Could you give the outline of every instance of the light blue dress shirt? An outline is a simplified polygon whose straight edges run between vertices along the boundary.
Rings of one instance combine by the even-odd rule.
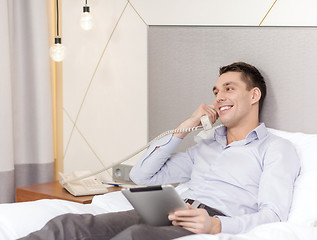
[[[226,127],[221,127],[216,130],[213,138],[207,139],[195,138],[196,144],[185,152],[172,154],[176,147],[181,143],[182,139],[169,135],[159,140],[153,142],[145,154],[133,168],[129,177],[136,183],[142,185],[155,185],[184,182],[179,186],[188,189],[181,193],[181,197],[197,200],[224,213],[226,216],[219,216],[222,226],[222,232],[229,233],[240,233],[245,232],[260,224],[287,220],[292,200],[294,183],[300,171],[300,162],[295,149],[289,141],[269,133],[263,123],[249,133],[245,139],[227,144],[226,133]]]

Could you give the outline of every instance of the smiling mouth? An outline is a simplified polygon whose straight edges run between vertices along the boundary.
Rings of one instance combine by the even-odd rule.
[[[234,106],[230,106],[226,105],[226,106],[219,107],[219,109],[220,113],[221,113],[228,110],[232,108]]]

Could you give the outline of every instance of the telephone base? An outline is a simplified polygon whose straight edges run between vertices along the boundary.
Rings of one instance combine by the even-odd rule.
[[[59,181],[64,188],[71,194],[75,196],[83,196],[92,195],[103,194],[108,192],[108,187],[101,182],[97,177],[93,176],[77,181],[65,183],[64,182],[70,179],[71,179],[82,176],[88,173],[90,173],[86,171],[75,171],[74,173],[68,174],[59,173]]]

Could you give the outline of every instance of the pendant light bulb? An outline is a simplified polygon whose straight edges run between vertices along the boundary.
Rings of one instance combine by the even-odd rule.
[[[81,15],[80,21],[80,25],[82,29],[87,31],[91,29],[93,26],[94,25],[93,16],[90,12],[90,8],[86,3],[83,7],[83,11]]]
[[[60,37],[56,37],[55,40],[55,44],[51,46],[49,51],[50,55],[50,56],[54,61],[59,62],[64,60],[65,56],[66,50],[65,46],[61,44],[61,39]]]

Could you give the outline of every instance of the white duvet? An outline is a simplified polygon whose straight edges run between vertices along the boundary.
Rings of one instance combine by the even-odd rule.
[[[78,214],[90,213],[94,215],[113,211],[127,210],[133,208],[120,192],[113,192],[105,195],[95,196],[91,204],[84,204],[62,200],[54,199],[47,199],[29,202],[6,204],[0,204],[0,239],[10,240],[11,239],[16,239],[24,236],[31,232],[41,229],[48,221],[56,216],[67,213],[80,213]]]

